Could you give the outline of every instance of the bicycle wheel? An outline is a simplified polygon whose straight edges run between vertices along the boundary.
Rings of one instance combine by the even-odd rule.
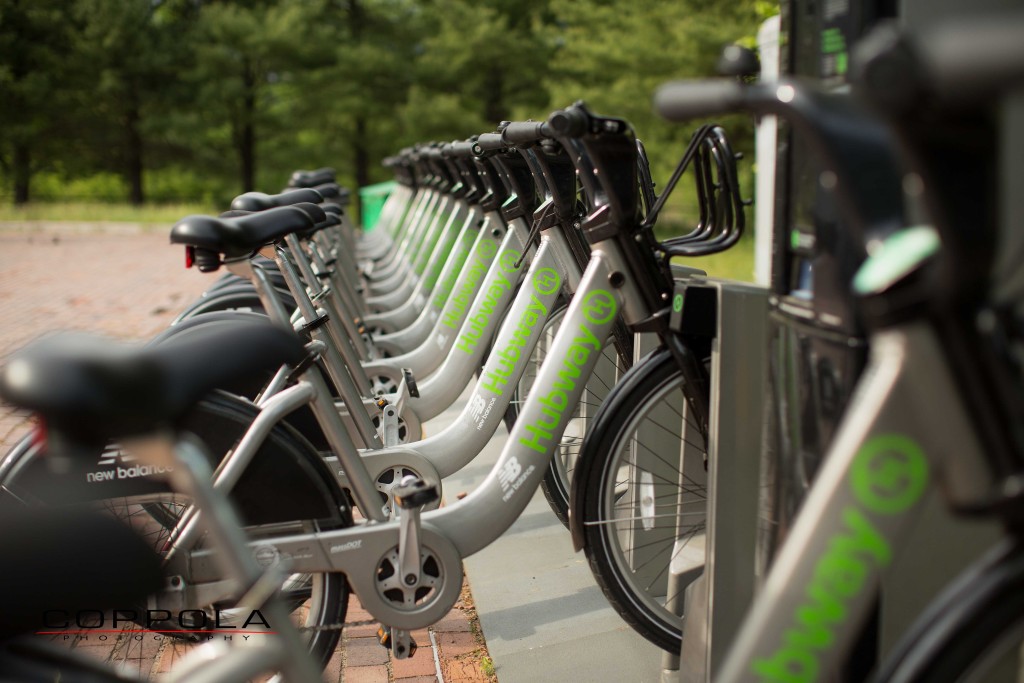
[[[603,354],[587,383],[584,392],[562,437],[558,449],[550,463],[541,484],[541,489],[552,510],[564,526],[569,526],[569,499],[570,485],[582,442],[590,423],[624,368],[615,348],[610,342],[604,346]],[[526,399],[561,324],[568,306],[567,302],[559,301],[544,328],[524,373],[513,393],[504,417],[506,426],[510,431],[516,420],[521,406]]]
[[[691,389],[667,349],[659,349],[633,367],[610,393],[591,425],[582,445],[573,482],[573,514],[583,533],[584,548],[595,578],[614,608],[635,630],[651,642],[674,654],[680,651],[683,623],[682,608],[685,587],[702,573],[704,561],[704,529],[706,513],[706,436],[685,409]]]
[[[158,345],[180,336],[211,329],[211,326],[228,326],[247,321],[266,321],[266,316],[261,312],[254,312],[239,310],[230,311],[213,311],[191,316],[167,328],[154,337],[148,344]],[[302,406],[283,418],[283,422],[297,430],[301,434],[320,452],[327,452],[331,449],[310,406]],[[235,381],[229,386],[218,387],[232,394],[251,400],[255,399],[271,379],[271,373],[255,374]]]
[[[1024,682],[1024,548],[1018,541],[1003,543],[955,580],[919,617],[904,639],[887,657],[888,665],[881,668],[874,680],[913,683],[994,682]]]
[[[2,487],[26,504],[52,505],[89,503],[131,524],[158,552],[163,552],[172,527],[188,507],[189,500],[169,490],[163,480],[148,477],[113,443],[93,462],[75,463],[70,471],[55,475],[46,467],[42,451],[25,438],[4,458]],[[348,527],[353,523],[346,498],[323,460],[302,436],[282,423],[273,429],[233,489],[232,496],[251,539],[270,539],[277,535]],[[324,666],[331,657],[340,637],[340,630],[318,630],[322,626],[343,622],[347,611],[348,587],[343,573],[291,574],[281,588],[293,611],[293,619],[308,629],[310,654]],[[213,468],[248,428],[258,411],[250,402],[223,392],[215,392],[198,404],[184,422],[184,429],[201,438]],[[115,642],[113,650],[96,652],[135,669],[151,664],[156,652],[145,647],[148,643],[132,638]],[[225,604],[194,605],[208,613],[220,612],[222,625],[237,626],[232,620],[245,619]],[[184,640],[163,645],[164,666],[189,646]]]
[[[245,282],[240,284],[223,287],[206,293],[183,310],[170,325],[174,326],[200,315],[215,312],[236,311],[265,314],[265,310],[262,302],[251,284]],[[278,290],[278,294],[281,298],[286,310],[293,310],[296,306],[291,294],[286,290]]]

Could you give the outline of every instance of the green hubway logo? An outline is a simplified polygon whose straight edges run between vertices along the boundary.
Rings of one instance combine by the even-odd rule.
[[[497,246],[495,242],[491,241],[483,241],[478,245],[477,252],[478,256],[483,259],[488,259],[494,256],[497,251]]]
[[[588,293],[583,300],[583,314],[586,320],[595,325],[600,325],[609,322],[614,316],[616,312],[617,306],[615,299],[608,291],[599,290]]]
[[[869,439],[860,448],[851,465],[849,482],[854,500],[840,511],[841,526],[825,545],[803,590],[802,600],[782,634],[779,646],[767,656],[753,660],[751,670],[761,681],[817,681],[822,668],[821,657],[829,648],[852,613],[851,604],[868,586],[868,578],[891,563],[893,554],[888,538],[871,516],[894,516],[908,512],[922,497],[928,485],[929,464],[921,447],[911,438],[898,434],[880,434]]]
[[[672,308],[675,313],[681,312],[683,308],[683,294],[676,294],[673,300],[673,304]]]
[[[499,265],[505,273],[514,273],[517,269],[516,264],[520,256],[520,254],[513,250],[506,250],[499,258]]]
[[[559,288],[561,284],[561,280],[559,274],[553,268],[545,267],[535,272],[532,279],[533,285],[537,293],[542,296],[547,296],[555,293]]]
[[[864,444],[853,462],[850,481],[853,492],[859,502],[868,510],[877,514],[890,515],[903,512],[915,503],[924,492],[928,482],[928,463],[923,451],[915,441],[904,435],[892,434],[882,434],[874,437]]]

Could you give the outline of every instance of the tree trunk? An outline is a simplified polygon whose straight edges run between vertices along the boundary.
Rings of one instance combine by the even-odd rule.
[[[129,200],[132,205],[139,206],[145,202],[143,179],[144,170],[143,157],[144,146],[141,133],[139,129],[140,114],[137,94],[133,88],[129,90],[128,107],[126,114],[126,152],[127,156],[125,170],[129,187]]]
[[[241,175],[242,193],[255,190],[256,143],[254,122],[256,106],[256,81],[252,67],[247,59],[245,66],[243,81],[245,87],[243,101],[243,109],[241,119],[241,127],[238,137],[238,147]]]
[[[367,139],[367,119],[365,113],[356,113],[354,121],[355,129],[352,144],[354,155],[354,167],[356,185],[352,198],[353,209],[361,222],[363,218],[361,200],[359,194],[359,189],[369,184],[369,147]],[[364,10],[359,0],[348,0],[347,4],[349,28],[353,44],[357,44],[362,40],[366,19]]]
[[[367,122],[364,116],[360,115],[355,118],[355,128],[354,153],[356,188],[353,198],[353,206],[361,222],[363,217],[359,189],[370,184],[369,164],[370,158],[367,139]]]
[[[496,66],[490,70],[490,76],[486,82],[485,103],[485,109],[484,114],[487,121],[495,126],[502,121],[507,120],[509,112],[504,100],[504,72],[502,67]]]
[[[31,163],[30,148],[27,142],[19,141],[14,144],[13,163],[14,193],[13,201],[15,205],[23,205],[28,203],[30,199]]]

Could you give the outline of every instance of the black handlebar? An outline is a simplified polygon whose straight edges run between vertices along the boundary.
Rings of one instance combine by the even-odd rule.
[[[468,141],[454,141],[443,148],[444,153],[453,158],[470,158],[474,155],[473,148],[473,143]]]
[[[525,121],[527,122],[514,122],[508,123],[502,131],[502,138],[507,145],[512,145],[525,144],[535,142],[545,138],[550,137],[551,133],[548,124],[545,122]]]
[[[549,115],[547,123],[552,135],[564,137],[577,137],[584,134],[587,130],[589,121],[587,114],[582,110],[575,108],[570,108],[556,111]]]
[[[654,109],[663,117],[672,121],[685,121],[735,111],[743,106],[748,86],[744,86],[734,80],[717,80],[681,81],[667,83],[657,90],[654,99]]]
[[[498,133],[485,133],[478,136],[477,140],[473,144],[473,153],[479,156],[489,151],[494,151],[504,149],[507,145],[502,138],[502,135]]]

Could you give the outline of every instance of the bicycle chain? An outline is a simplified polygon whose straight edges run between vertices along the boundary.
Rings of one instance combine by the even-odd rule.
[[[354,621],[306,627],[301,627],[297,630],[303,632],[340,631],[347,627],[352,627],[374,625],[378,625],[381,623],[374,619]]]

